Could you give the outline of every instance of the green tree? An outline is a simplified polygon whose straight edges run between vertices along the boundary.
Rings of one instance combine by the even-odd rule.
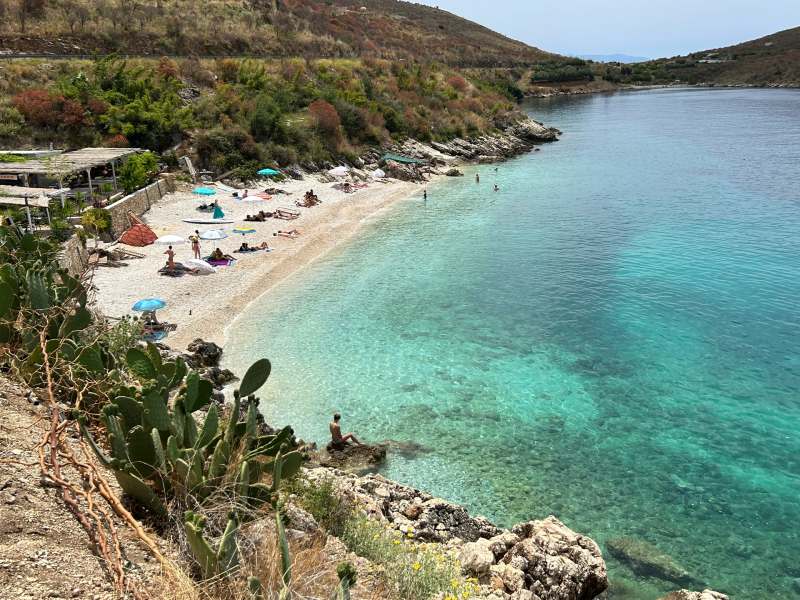
[[[81,223],[84,228],[93,233],[95,240],[95,247],[97,247],[99,235],[104,232],[110,230],[112,223],[110,213],[104,209],[92,208],[83,213],[81,219]]]
[[[157,172],[158,168],[157,160],[154,154],[150,152],[130,156],[122,165],[119,172],[119,180],[125,190],[126,194],[130,194],[148,184]]]

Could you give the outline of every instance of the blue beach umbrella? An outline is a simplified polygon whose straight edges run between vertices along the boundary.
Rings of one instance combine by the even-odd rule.
[[[268,177],[279,175],[280,173],[279,171],[269,168],[265,168],[258,171],[257,172],[258,175],[265,176],[270,176]]]
[[[239,226],[232,229],[233,232],[236,233],[243,235],[254,233],[256,233],[255,229]]]
[[[137,301],[133,306],[131,310],[139,312],[146,312],[158,310],[163,308],[166,306],[166,302],[164,300],[157,298],[149,298]]]
[[[193,190],[194,194],[206,196],[211,196],[216,194],[216,191],[214,189],[207,187],[198,187]]]

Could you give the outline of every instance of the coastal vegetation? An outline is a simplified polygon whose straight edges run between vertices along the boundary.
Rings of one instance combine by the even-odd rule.
[[[127,61],[111,57],[98,61],[55,62],[56,73],[44,69],[43,62],[12,63],[3,68],[14,75],[5,79],[0,109],[15,124],[2,139],[4,144],[33,145],[54,142],[68,146],[86,145],[133,146],[165,153],[177,147],[193,148],[201,166],[221,172],[237,168],[254,170],[266,163],[281,165],[354,157],[366,148],[409,136],[425,141],[475,135],[505,126],[519,117],[513,102],[520,96],[506,81],[464,75],[448,67],[431,64],[405,64],[376,59],[352,60],[254,60],[242,59]],[[152,163],[137,165],[129,161],[131,172],[120,173],[127,188],[139,184],[143,174],[152,171]]]

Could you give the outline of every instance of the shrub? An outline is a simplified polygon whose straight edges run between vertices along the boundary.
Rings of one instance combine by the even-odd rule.
[[[315,124],[323,139],[332,150],[337,150],[341,144],[342,140],[341,127],[341,119],[335,107],[325,100],[320,99],[313,102],[309,107],[309,112],[314,120]]]
[[[157,160],[154,154],[149,152],[131,156],[125,161],[119,170],[118,178],[124,189],[126,194],[130,194],[148,184],[157,172],[158,168]]]

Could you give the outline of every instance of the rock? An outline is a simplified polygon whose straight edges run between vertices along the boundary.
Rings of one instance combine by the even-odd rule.
[[[510,593],[513,593],[525,589],[525,573],[521,570],[514,567],[506,563],[501,563],[490,567],[491,574],[502,582],[503,589]]]
[[[643,576],[655,577],[667,581],[678,583],[690,583],[694,581],[687,571],[670,556],[662,552],[653,545],[643,540],[629,537],[624,537],[609,540],[606,545],[610,554],[619,560],[625,563],[636,573]]]
[[[451,177],[459,177],[464,176],[464,173],[459,170],[460,169],[454,168],[449,168],[445,173],[446,176]]]
[[[505,531],[500,534],[493,537],[489,540],[490,547],[497,558],[504,556],[508,550],[520,541],[519,536],[509,531]]]
[[[215,343],[211,342],[206,342],[198,338],[189,344],[188,350],[191,354],[189,360],[191,366],[198,367],[211,367],[218,366],[220,360],[223,352],[222,348]]]
[[[288,523],[292,529],[308,533],[316,533],[319,529],[319,525],[312,515],[298,506],[292,503],[288,503],[284,505],[284,514]]]
[[[336,447],[331,441],[326,448],[326,452],[318,456],[318,461],[321,466],[331,467],[347,471],[363,473],[374,469],[386,459],[386,446],[382,444],[373,445],[367,444],[358,445],[354,444],[344,444]]]
[[[214,386],[219,390],[229,383],[236,380],[237,378],[232,371],[215,366],[211,366],[205,371],[203,375],[206,379],[210,380]]]
[[[729,596],[712,590],[706,589],[701,592],[682,590],[670,593],[666,596],[659,600],[729,600]]]
[[[556,129],[547,127],[540,123],[530,118],[526,118],[519,121],[509,127],[506,131],[519,138],[527,141],[538,142],[545,142],[556,141],[560,132]]]
[[[591,539],[574,532],[554,517],[550,515],[547,519],[516,525],[511,531],[523,539],[512,547],[502,560],[511,565],[516,557],[521,557],[527,564],[526,572],[527,588],[537,596],[551,600],[588,600],[602,593],[608,586],[606,567],[597,544]],[[518,560],[518,564],[525,564]]]
[[[488,540],[480,539],[475,542],[471,542],[464,545],[459,555],[459,560],[465,574],[477,577],[482,577],[488,574],[495,561],[495,556],[489,546]]]
[[[389,160],[384,166],[384,170],[388,176],[403,181],[416,182],[425,181],[425,178],[418,166],[404,164]]]

